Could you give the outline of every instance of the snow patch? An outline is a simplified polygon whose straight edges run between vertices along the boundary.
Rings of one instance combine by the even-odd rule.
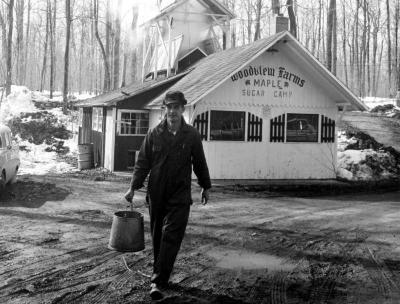
[[[0,123],[4,124],[8,120],[13,117],[17,116],[23,112],[37,112],[38,110],[34,105],[32,101],[32,93],[27,87],[23,86],[16,86],[12,85],[11,88],[11,93],[7,97],[2,100],[0,111]]]

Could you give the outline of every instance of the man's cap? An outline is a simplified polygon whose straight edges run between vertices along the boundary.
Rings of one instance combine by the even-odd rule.
[[[184,106],[185,105],[187,104],[187,100],[185,99],[184,94],[180,91],[171,91],[167,92],[163,101],[163,105],[178,103]]]

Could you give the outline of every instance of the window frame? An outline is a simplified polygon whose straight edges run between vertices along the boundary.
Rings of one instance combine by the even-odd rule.
[[[289,144],[298,143],[302,143],[311,144],[320,143],[320,115],[322,114],[310,113],[294,113],[290,112],[292,113],[285,113],[286,120],[285,127],[285,143],[291,143]],[[316,128],[316,135],[315,133],[316,140],[310,141],[300,141],[302,140],[296,141],[288,141],[288,135],[289,131],[288,127],[289,119],[288,115],[312,115],[317,117]]]
[[[120,109],[119,111],[118,109],[117,122],[117,135],[120,136],[145,136],[150,128],[150,111],[142,110],[136,110]],[[148,126],[146,132],[142,134],[122,134],[121,132],[122,114],[124,113],[130,113],[128,114],[137,113],[143,113],[148,114]]]
[[[221,142],[247,142],[247,133],[246,135],[247,129],[247,124],[246,126],[247,121],[246,114],[249,112],[245,110],[228,110],[213,109],[209,110],[210,114],[209,115],[209,132],[208,141]],[[212,128],[212,123],[213,119],[212,118],[213,112],[232,112],[239,113],[243,114],[243,138],[241,139],[236,140],[224,139],[212,139],[212,134],[211,136]]]
[[[103,107],[93,107],[92,112],[92,129],[93,131],[102,132],[103,124]]]

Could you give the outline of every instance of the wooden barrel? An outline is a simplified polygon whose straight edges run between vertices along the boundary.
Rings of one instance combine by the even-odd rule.
[[[93,144],[79,144],[78,147],[78,169],[80,170],[93,168]]]

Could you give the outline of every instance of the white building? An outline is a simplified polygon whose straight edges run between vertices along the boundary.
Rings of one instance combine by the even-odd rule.
[[[87,100],[79,105],[83,110],[83,120],[80,137],[81,143],[93,142],[97,163],[111,170],[131,170],[147,129],[156,126],[162,118],[162,100],[167,90],[181,90],[188,101],[185,113],[186,121],[197,127],[201,134],[212,179],[322,179],[335,178],[337,149],[336,132],[336,123],[345,109],[366,110],[365,105],[315,58],[287,31],[280,32],[272,36],[238,48],[229,48],[229,43],[221,44],[217,34],[218,26],[226,39],[229,35],[229,21],[234,15],[215,0],[180,0],[169,6],[147,24],[148,41],[143,50],[143,82]],[[280,16],[277,20],[282,21],[284,17]]]

